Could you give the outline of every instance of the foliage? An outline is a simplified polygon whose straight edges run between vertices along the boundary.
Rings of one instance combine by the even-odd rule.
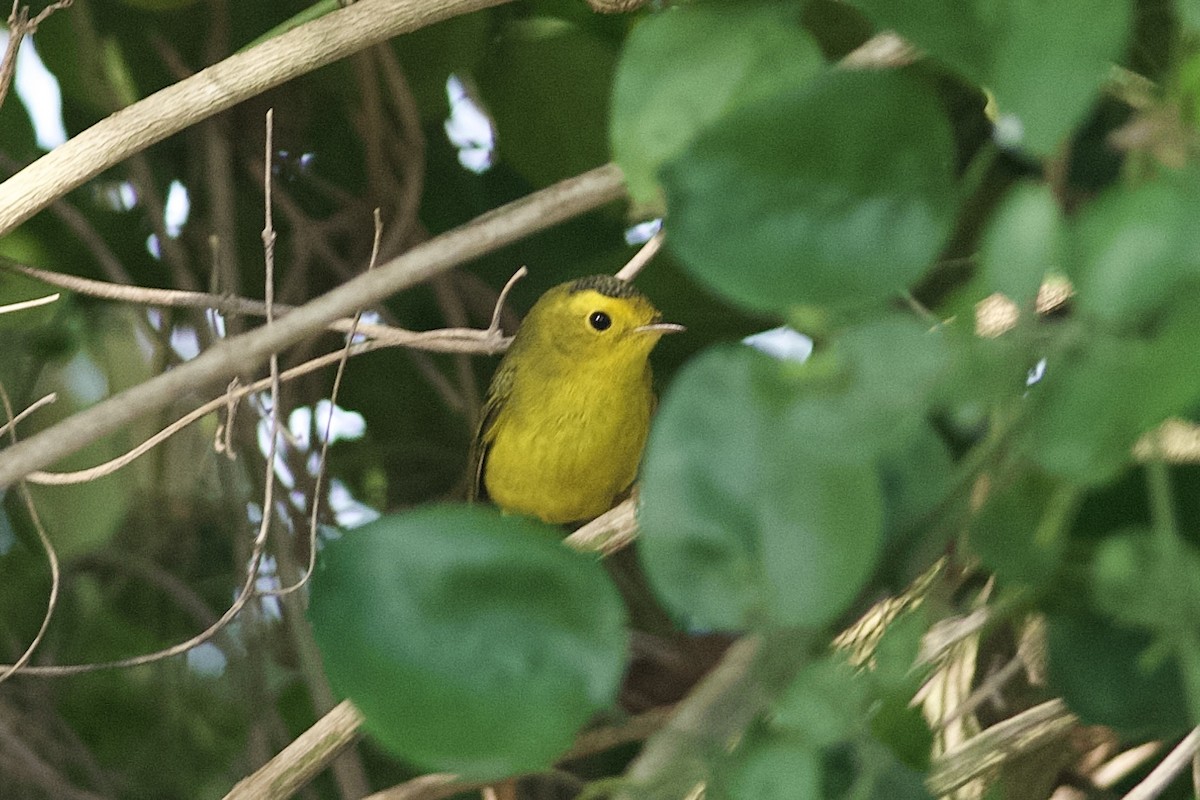
[[[314,784],[321,796],[360,794],[430,769],[487,780],[551,768],[587,722],[622,720],[641,674],[636,644],[654,640],[673,663],[696,657],[698,640],[754,642],[748,662],[723,661],[703,681],[656,664],[690,729],[652,736],[640,754],[572,763],[585,778],[622,775],[614,788],[638,797],[682,797],[703,779],[710,798],[922,798],[947,762],[945,729],[998,722],[990,707],[909,706],[921,685],[950,686],[954,658],[965,673],[959,701],[1013,657],[1029,668],[1000,688],[1010,716],[1059,695],[1082,723],[1111,727],[1110,751],[1200,726],[1200,473],[1153,431],[1200,408],[1200,165],[1200,15],[1188,0],[1108,0],[681,2],[608,17],[566,0],[523,0],[448,21],[297,79],[143,152],[0,240],[3,255],[57,272],[122,283],[261,295],[262,112],[274,106],[278,302],[301,305],[361,270],[370,252],[372,207],[384,210],[384,259],[517,197],[615,158],[627,177],[631,208],[604,208],[380,303],[381,318],[415,329],[488,324],[497,288],[523,262],[533,273],[511,296],[520,309],[561,279],[617,268],[631,254],[621,235],[629,223],[662,214],[668,247],[638,284],[689,335],[666,339],[654,356],[662,397],[642,468],[637,563],[612,568],[638,632],[598,563],[558,545],[558,530],[455,504],[487,364],[396,348],[352,359],[338,404],[363,415],[365,436],[334,444],[325,495],[354,496],[386,516],[324,537],[307,611],[299,595],[255,598],[234,625],[191,654],[153,666],[54,683],[21,675],[0,686],[0,706],[33,732],[33,747],[66,784],[108,796],[219,797],[346,695],[364,712],[371,742],[355,751],[359,769]],[[211,417],[115,475],[75,488],[35,487],[34,500],[65,563],[63,601],[41,652],[53,663],[91,662],[145,652],[185,639],[223,613],[244,569],[261,500],[265,414],[253,404],[230,422],[235,462],[213,454]],[[79,3],[44,22],[35,42],[61,84],[69,134],[304,15],[306,3],[139,3]],[[59,409],[21,424],[22,435],[185,360],[223,334],[202,311],[128,309],[70,292],[55,305],[0,317],[0,380],[19,408],[59,390]],[[0,508],[0,640],[10,663],[38,630],[48,583],[34,528],[15,489]],[[311,421],[282,446],[283,495],[262,585],[291,584],[302,572],[315,451]],[[450,75],[490,113],[498,135],[493,167],[478,174],[464,168],[444,129]],[[1034,751],[1050,766],[987,773],[1003,796],[1045,797],[1081,754],[1059,738]],[[0,159],[10,171],[39,155],[29,121],[11,96],[0,110]],[[813,336],[816,351],[804,364],[770,357],[737,340],[781,323]],[[74,456],[72,469],[122,452],[209,395],[199,394]],[[282,410],[310,407],[329,392],[331,369],[286,385]],[[188,187],[192,211],[180,235],[166,230],[162,208],[172,180]],[[39,282],[1,272],[0,305],[47,293]],[[929,655],[937,634],[983,607],[988,622]],[[14,771],[15,798],[53,796],[31,771]],[[878,31],[895,31],[910,48],[856,51]],[[1069,302],[1050,306],[1046,286],[1071,286]],[[999,305],[1011,315],[998,327],[976,315]],[[297,351],[339,347],[333,335]]]

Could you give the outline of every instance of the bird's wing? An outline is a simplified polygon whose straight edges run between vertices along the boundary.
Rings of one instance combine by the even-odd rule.
[[[469,503],[487,499],[484,477],[488,452],[495,435],[496,423],[501,410],[511,394],[513,379],[513,373],[511,368],[502,363],[491,383],[481,411],[481,418],[471,448],[469,460],[471,475],[468,497]]]

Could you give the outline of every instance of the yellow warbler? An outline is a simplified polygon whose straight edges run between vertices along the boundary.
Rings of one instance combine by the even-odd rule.
[[[554,524],[589,519],[609,509],[634,481],[654,405],[648,355],[663,334],[682,330],[682,326],[661,322],[661,315],[645,297],[626,282],[605,274],[578,279],[552,288],[537,301],[523,321],[490,386],[473,452],[474,476],[472,498],[485,494],[502,510],[534,516]]]

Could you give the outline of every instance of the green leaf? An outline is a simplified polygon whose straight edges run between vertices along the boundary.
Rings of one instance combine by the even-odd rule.
[[[701,627],[733,630],[759,625],[820,626],[843,612],[874,568],[881,540],[882,497],[873,463],[834,461],[787,429],[785,420],[795,388],[782,377],[788,367],[744,346],[716,348],[687,365],[664,398],[648,445],[642,487],[641,556],[653,586],[670,609]]]
[[[592,714],[612,704],[623,672],[626,641],[623,604],[599,564],[560,545],[555,529],[482,507],[433,507],[382,518],[327,544],[313,579],[309,616],[331,681],[364,713],[366,729],[393,752],[418,765],[484,779],[548,768]]]
[[[1131,188],[1122,186],[1108,192],[1082,210],[1072,232],[1079,259],[1073,276],[1079,310],[1112,324],[1130,326],[1142,324],[1174,298],[1181,285],[1200,286],[1200,227],[1195,224],[1200,215],[1200,173],[1188,171],[1167,174],[1152,182]]]
[[[924,775],[897,759],[895,755],[876,741],[865,738],[853,744],[837,747],[828,751],[824,760],[823,793],[817,796],[831,800],[931,800],[923,782]]]
[[[1093,587],[1096,607],[1119,622],[1159,631],[1166,637],[1174,639],[1176,634],[1186,635],[1200,615],[1200,553],[1180,539],[1154,536],[1149,530],[1135,528],[1118,535],[1106,537],[1097,547],[1093,562]]]
[[[867,718],[868,686],[863,676],[858,674],[841,656],[829,656],[806,666],[789,685],[772,710],[770,720],[772,726],[788,733],[816,747],[826,747],[851,738],[861,731]]]
[[[599,166],[609,160],[606,137],[608,100],[616,58],[615,50],[605,39],[559,19],[543,17],[519,20],[504,27],[480,65],[477,80],[485,103],[494,118],[499,156],[534,185],[543,186]]]
[[[1047,183],[1025,183],[1017,186],[1011,191],[993,217],[983,241],[980,259],[984,284],[989,291],[1001,292],[1018,304],[1031,305],[1047,272],[1064,272],[1063,254],[1064,236],[1062,217],[1058,204]]]
[[[732,109],[783,90],[800,86],[825,65],[817,46],[798,23],[800,7],[793,3],[719,5],[706,2],[669,7],[643,20],[628,37],[614,78],[610,137],[613,156],[625,174],[630,195],[636,203],[660,210],[663,202],[658,181],[659,167],[682,151],[695,136]]]
[[[1119,338],[1099,332],[1091,333],[1089,340],[1048,359],[1045,376],[1028,394],[1037,403],[1030,411],[1031,418],[1019,440],[1026,453],[1047,471],[1081,484],[1098,484],[1111,479],[1131,461],[1131,449],[1138,437],[1172,415],[1183,413],[1200,397],[1200,387],[1193,378],[1200,369],[1200,318],[1194,312],[1198,292],[1176,292],[1172,305],[1161,313],[1151,335],[1144,338]]]
[[[1067,525],[1077,504],[1072,493],[1059,482],[1038,471],[1031,469],[1014,476],[1011,483],[997,487],[992,491],[984,508],[971,522],[970,537],[971,548],[1002,583],[1042,587],[1053,581],[1060,566],[1068,539]]]
[[[918,0],[851,0],[881,27],[895,31],[978,86],[991,90],[998,104],[1003,139],[1041,156],[1047,155],[1079,124],[1094,101],[1112,63],[1119,58],[1130,33],[1132,10],[1129,0],[1065,0],[1049,7],[1038,0]]]
[[[947,235],[953,214],[953,146],[944,114],[932,91],[908,76],[890,72],[831,71],[820,75],[803,87],[737,108],[700,136],[663,170],[672,247],[695,276],[728,298],[759,310],[782,312],[801,304],[865,304],[894,295],[915,282],[932,262]]]
[[[1179,669],[1163,649],[1151,650],[1152,636],[1144,631],[1117,625],[1094,613],[1052,614],[1048,620],[1047,638],[1050,687],[1065,699],[1070,708],[1086,723],[1112,726],[1131,738],[1169,737],[1192,726],[1186,713],[1187,703]]]
[[[714,796],[731,800],[790,800],[794,798],[815,798],[821,796],[821,762],[819,752],[806,743],[792,737],[778,736],[756,732],[734,753],[730,763],[714,781]]]

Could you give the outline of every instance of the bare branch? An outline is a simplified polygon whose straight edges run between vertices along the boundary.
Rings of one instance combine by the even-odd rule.
[[[1154,800],[1191,764],[1194,757],[1200,750],[1200,728],[1192,730],[1142,781],[1125,795],[1121,800]]]
[[[157,410],[200,387],[223,382],[260,364],[268,355],[324,329],[332,321],[465,262],[623,196],[623,179],[619,169],[610,164],[548,187],[421,244],[371,272],[364,273],[275,321],[274,325],[222,341],[194,359],[85,410],[7,449],[0,460],[0,487],[7,486],[28,473],[45,466],[122,427],[126,423]],[[380,0],[361,0],[346,11],[368,6],[375,8]],[[0,185],[0,207],[5,193]]]

